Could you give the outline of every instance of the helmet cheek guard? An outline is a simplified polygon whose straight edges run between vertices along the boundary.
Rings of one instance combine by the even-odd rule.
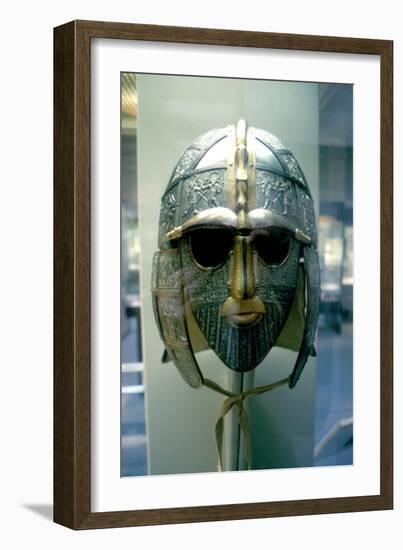
[[[289,386],[291,388],[295,387],[303,370],[309,356],[314,354],[314,345],[316,329],[319,316],[320,294],[320,275],[318,256],[317,251],[307,247],[304,251],[304,266],[306,281],[306,291],[307,301],[303,337],[301,345],[295,365],[291,375]]]
[[[203,384],[204,380],[195,358],[190,339],[184,298],[179,254],[176,248],[154,253],[153,262],[153,279],[152,284],[154,312],[161,338],[171,359],[175,364],[186,383],[193,388],[200,388]]]
[[[319,311],[320,287],[315,218],[312,198],[305,178],[295,158],[276,137],[262,130],[248,127],[242,119],[237,125],[210,131],[199,138],[186,149],[175,168],[161,202],[159,249],[154,255],[152,288],[154,311],[161,338],[170,357],[187,383],[196,389],[205,383],[195,356],[198,350],[211,348],[226,366],[238,372],[245,372],[259,366],[274,344],[298,351],[298,356],[289,380],[290,388],[295,386],[313,349]]]

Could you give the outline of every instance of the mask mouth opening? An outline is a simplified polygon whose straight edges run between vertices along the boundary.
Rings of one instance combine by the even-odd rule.
[[[261,299],[257,296],[247,299],[237,300],[230,296],[229,296],[225,302],[221,312],[221,316],[226,319],[229,324],[235,328],[248,328],[257,324],[266,312],[266,309]]]
[[[254,326],[259,323],[262,317],[262,314],[254,313],[245,313],[241,314],[237,314],[230,316],[226,318],[228,323],[234,328],[250,328]]]

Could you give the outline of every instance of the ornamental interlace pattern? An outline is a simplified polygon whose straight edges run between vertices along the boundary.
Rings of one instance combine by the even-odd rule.
[[[160,218],[160,225],[164,230],[166,232],[174,226],[175,220],[176,211],[177,203],[175,195],[173,192],[169,192],[164,198],[162,204]]]
[[[185,173],[193,168],[195,161],[200,154],[200,150],[195,148],[189,148],[182,156],[177,165],[171,181],[172,181],[184,175]]]

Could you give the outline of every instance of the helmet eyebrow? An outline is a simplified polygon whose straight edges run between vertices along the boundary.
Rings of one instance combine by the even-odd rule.
[[[311,239],[307,234],[286,218],[270,210],[262,208],[257,208],[248,213],[248,225],[251,230],[275,227],[283,229],[294,235],[292,236],[303,244],[307,245],[311,244]]]
[[[222,207],[217,207],[208,209],[196,214],[179,226],[175,227],[165,235],[168,241],[180,238],[183,235],[191,230],[199,228],[216,227],[220,227],[224,226],[230,229],[236,229],[237,225],[237,216],[232,210]]]
[[[175,227],[166,234],[166,240],[171,241],[179,238],[190,231],[201,228],[224,227],[233,230],[237,230],[237,216],[232,210],[222,207],[215,207],[196,214],[179,226]],[[285,230],[292,234],[292,236],[303,244],[307,245],[311,244],[311,238],[299,228],[284,217],[270,210],[259,208],[247,213],[246,218],[246,226],[242,229],[247,229],[251,231],[257,229],[264,229],[272,227],[277,227]]]

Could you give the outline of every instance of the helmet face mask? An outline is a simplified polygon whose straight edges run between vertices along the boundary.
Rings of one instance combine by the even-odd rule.
[[[231,241],[225,237],[225,249],[221,241],[216,240],[211,254],[207,253],[199,254],[220,261],[215,267],[205,267],[195,260],[194,238],[190,235],[180,240],[180,252],[182,265],[189,266],[183,270],[185,300],[189,302],[192,313],[209,346],[229,368],[238,371],[247,371],[253,369],[262,361],[276,341],[284,325],[290,310],[296,287],[300,247],[299,243],[289,238],[286,257],[281,264],[268,266],[260,259],[254,243],[266,238],[260,232],[243,235],[234,232]],[[204,230],[199,242],[197,237],[197,249],[210,230]],[[209,240],[205,240],[204,247],[210,248]],[[287,281],[287,287],[283,284],[275,285],[275,281],[281,283]],[[215,239],[219,230],[213,230]],[[224,228],[220,232],[229,233]]]
[[[249,371],[259,365],[279,339],[297,299],[297,289],[305,294],[305,286],[300,284],[302,270],[305,266],[305,282],[309,287],[305,326],[302,330],[298,372],[294,385],[312,348],[319,307],[319,273],[316,248],[316,226],[312,199],[306,181],[293,155],[271,134],[247,126],[242,119],[237,125],[209,132],[194,142],[184,153],[175,169],[162,200],[159,237],[160,249],[154,260],[153,277],[154,308],[162,339],[184,378],[190,385],[199,386],[204,382],[194,355],[188,325],[197,326],[208,345],[230,369],[241,372]],[[169,296],[176,302],[176,317],[181,317],[181,327],[167,339],[167,326],[172,325],[175,315],[169,317],[164,308]],[[186,364],[178,358],[186,348]],[[164,282],[168,277],[174,281],[167,286]]]

